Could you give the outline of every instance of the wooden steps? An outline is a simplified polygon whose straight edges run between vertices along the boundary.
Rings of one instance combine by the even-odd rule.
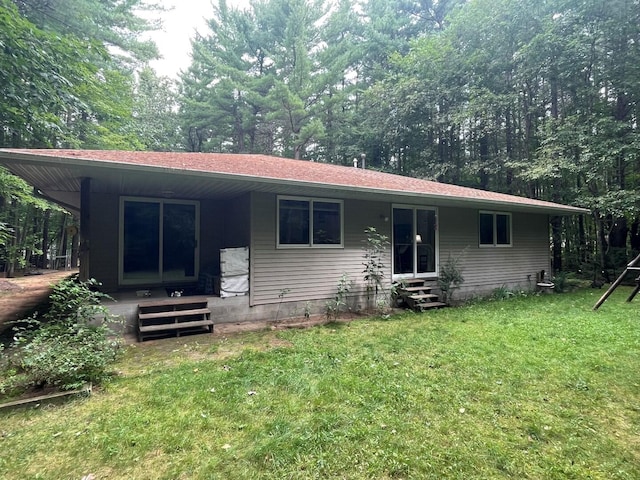
[[[428,309],[446,307],[446,303],[439,301],[439,295],[431,293],[432,287],[426,284],[425,279],[408,279],[400,281],[396,290],[396,300],[399,305],[405,305],[414,310],[421,311]]]
[[[211,312],[207,306],[209,300],[205,297],[187,296],[185,297],[173,297],[165,299],[141,301],[138,305],[138,340],[143,341],[146,337],[164,335],[168,331],[174,331],[178,337],[182,333],[204,331],[213,333],[213,321],[210,317]]]
[[[413,293],[423,292],[427,293],[431,291],[431,287],[429,287],[425,285],[426,286],[419,286],[401,287],[402,292]]]
[[[434,308],[432,309],[442,308],[447,306],[447,304],[443,302],[433,301],[429,302],[425,302],[417,304],[414,308],[415,309],[421,311]]]

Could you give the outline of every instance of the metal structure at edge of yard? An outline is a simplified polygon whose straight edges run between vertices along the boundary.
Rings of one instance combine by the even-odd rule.
[[[632,271],[640,272],[640,254],[635,259],[630,262],[622,273],[598,301],[594,306],[592,310],[597,310],[606,300],[613,292],[622,282],[628,273]],[[635,280],[636,286],[629,296],[626,301],[631,302],[636,295],[640,290],[640,274]]]

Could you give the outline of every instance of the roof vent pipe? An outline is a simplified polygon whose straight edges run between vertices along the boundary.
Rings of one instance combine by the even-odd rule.
[[[361,153],[362,165],[362,169],[366,169],[366,166],[365,161],[366,155],[365,153]]]

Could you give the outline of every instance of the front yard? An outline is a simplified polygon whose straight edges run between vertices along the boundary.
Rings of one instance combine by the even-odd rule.
[[[7,479],[44,478],[146,479],[345,478],[349,479],[432,478],[557,478],[640,479],[640,337],[639,318],[640,300],[624,303],[629,290],[620,288],[597,312],[590,311],[602,290],[583,290],[575,293],[482,302],[459,308],[328,325],[305,330],[268,331],[225,336],[204,335],[132,345],[118,365],[119,375],[88,398],[60,405],[0,413],[0,477]]]

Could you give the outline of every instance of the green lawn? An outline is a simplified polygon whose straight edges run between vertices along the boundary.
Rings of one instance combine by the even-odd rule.
[[[0,416],[0,478],[78,479],[91,473],[98,479],[170,479],[335,478],[356,479],[427,478],[640,479],[640,299],[630,304],[623,302],[629,289],[620,289],[596,313],[590,310],[602,291],[596,290],[479,303],[459,308],[323,326],[307,330],[271,331],[220,338],[206,335],[147,343],[130,347],[118,367],[122,374],[88,399],[53,407],[8,412]]]

